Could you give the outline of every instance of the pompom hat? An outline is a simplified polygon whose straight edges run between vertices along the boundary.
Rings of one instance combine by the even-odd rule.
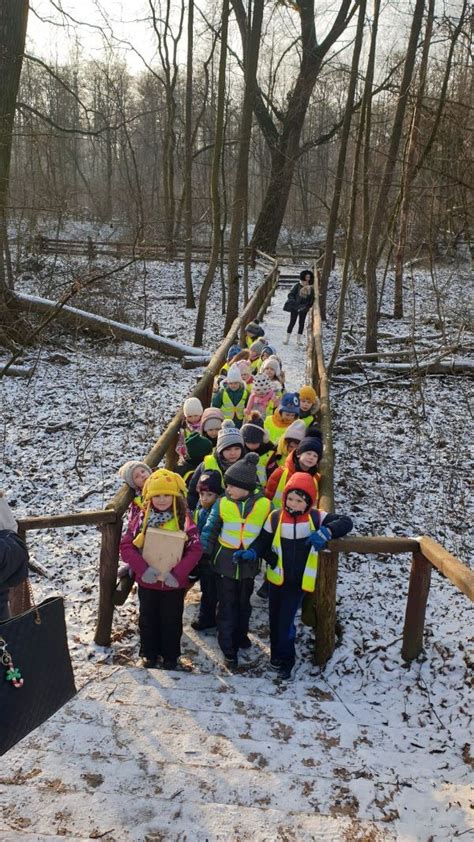
[[[254,491],[257,485],[257,467],[259,460],[259,456],[255,453],[248,453],[243,459],[239,460],[228,468],[224,475],[224,480],[226,484],[230,484],[248,491]]]
[[[222,480],[220,472],[215,470],[210,471],[201,473],[201,474],[196,486],[197,492],[206,491],[217,494],[219,496],[223,494]]]
[[[303,421],[299,420],[294,420],[286,429],[282,435],[283,438],[288,439],[292,439],[300,442],[306,437],[307,433],[307,429]]]
[[[238,382],[243,384],[241,372],[239,367],[236,363],[229,366],[226,378],[227,382],[234,383]]]
[[[203,412],[203,407],[201,402],[197,397],[191,397],[186,399],[183,406],[183,412],[186,417],[197,415],[202,416]]]
[[[273,385],[271,381],[268,377],[264,372],[259,372],[254,378],[252,386],[252,392],[258,395],[264,395],[272,391]]]
[[[247,324],[245,328],[245,333],[252,337],[258,338],[259,337],[264,336],[265,331],[264,330],[257,321],[254,320]]]
[[[240,445],[244,449],[244,444],[241,431],[236,427],[230,419],[226,419],[223,423],[217,438],[216,450],[217,454],[221,454],[224,449],[231,447]]]
[[[298,456],[305,452],[314,452],[318,454],[319,458],[321,458],[323,451],[323,445],[321,436],[312,435],[311,437],[307,436],[301,441],[296,450],[296,455]]]
[[[264,428],[264,421],[260,414],[256,410],[251,413],[249,421],[244,424],[241,429],[244,443],[259,443],[257,444],[267,443],[269,438],[267,432]]]

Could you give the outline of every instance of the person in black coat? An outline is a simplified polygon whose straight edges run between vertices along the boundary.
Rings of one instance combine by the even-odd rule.
[[[298,319],[298,325],[297,344],[300,345],[307,314],[314,303],[314,275],[312,271],[308,270],[303,270],[300,274],[300,280],[291,289],[287,300],[291,305],[290,320],[287,329],[286,336],[283,341],[283,344],[288,344],[293,329]]]
[[[8,619],[10,615],[9,602],[9,589],[21,583],[28,576],[28,553],[25,543],[16,533],[17,526],[2,492],[0,490],[0,621]]]

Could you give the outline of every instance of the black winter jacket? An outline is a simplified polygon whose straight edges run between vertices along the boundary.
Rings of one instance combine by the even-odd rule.
[[[13,587],[21,583],[28,576],[28,552],[24,542],[13,530],[0,530],[0,620],[4,620],[8,618],[9,614],[8,605],[8,590]]]
[[[313,305],[315,299],[313,286],[312,286],[309,296],[301,296],[301,285],[298,281],[292,288],[287,298],[295,301],[297,306],[297,312],[309,311]]]

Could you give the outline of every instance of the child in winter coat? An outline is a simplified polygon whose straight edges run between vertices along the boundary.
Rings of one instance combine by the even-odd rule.
[[[25,543],[17,534],[17,524],[13,516],[3,492],[0,490],[0,621],[6,620],[10,617],[9,594],[10,589],[22,583],[28,576],[28,553]]]
[[[242,350],[240,345],[234,343],[229,349],[226,356],[226,363],[222,367],[220,371],[220,377],[225,378],[227,375],[228,369],[235,358]]]
[[[204,437],[197,432],[194,432],[185,439],[185,458],[180,460],[176,468],[176,472],[182,477],[188,486],[194,472],[206,456],[212,452],[214,444],[208,437]]]
[[[224,420],[224,415],[220,409],[211,406],[205,409],[201,418],[200,433],[201,435],[209,440],[214,447],[216,443],[218,434]]]
[[[254,378],[253,378],[250,361],[246,359],[242,359],[236,363],[239,368],[243,380],[245,385],[249,391]]]
[[[265,488],[268,479],[267,466],[270,460],[275,455],[275,448],[269,440],[268,435],[264,428],[264,422],[262,417],[257,411],[253,411],[248,419],[241,429],[246,452],[253,452],[257,454],[259,458],[257,469],[258,489],[261,490]]]
[[[247,346],[249,349],[252,343],[264,336],[265,332],[258,320],[259,319],[254,319],[252,322],[248,323],[244,330],[246,348]]]
[[[262,348],[261,356],[262,364],[271,356],[277,355],[276,354],[276,348],[273,346],[269,345],[265,345],[263,349]]]
[[[128,460],[118,471],[120,478],[136,493],[128,510],[128,528],[130,524],[136,521],[138,515],[144,508],[142,493],[143,487],[146,481],[153,471],[146,463],[136,460]],[[128,565],[124,564],[119,567],[118,572],[118,580],[113,598],[114,605],[123,605],[132,589],[135,578],[133,572]]]
[[[296,630],[294,621],[304,593],[311,593],[315,590],[319,553],[331,539],[341,537],[353,529],[350,517],[330,514],[317,509],[314,483],[308,473],[295,472],[285,487],[282,500],[282,507],[270,514],[260,535],[253,547],[256,553],[262,556],[268,563],[270,639],[271,646],[270,669],[277,672],[280,680],[291,681],[294,675]]]
[[[212,400],[212,406],[221,409],[225,419],[233,421],[235,427],[240,427],[243,421],[245,408],[249,397],[249,392],[245,386],[239,368],[236,364],[232,364],[229,369],[227,377],[222,386]]]
[[[140,650],[143,667],[148,668],[156,666],[159,658],[163,658],[163,669],[176,669],[181,651],[182,621],[185,594],[190,585],[188,576],[200,560],[202,551],[197,528],[187,513],[185,496],[187,488],[179,475],[165,469],[158,469],[148,478],[143,489],[143,496],[146,507],[144,512],[139,515],[135,524],[131,524],[121,541],[120,550],[122,558],[135,572],[138,584],[139,608]],[[146,530],[151,526],[165,530],[185,530],[186,541],[181,560],[163,577],[143,560],[142,553]]]
[[[267,476],[270,477],[274,470],[284,464],[289,454],[296,449],[305,436],[307,431],[304,422],[298,419],[289,425],[278,440],[278,443],[273,455],[270,459],[267,465]]]
[[[245,411],[245,419],[249,419],[253,411],[257,411],[263,418],[274,413],[275,407],[275,392],[272,386],[272,383],[265,373],[260,372],[254,377],[250,395],[247,404]]]
[[[199,573],[201,592],[201,598],[198,618],[191,623],[191,627],[197,631],[202,631],[216,627],[217,592],[217,582],[214,570],[207,555],[203,554],[199,566]],[[200,536],[205,526],[211,509],[223,492],[222,477],[219,471],[212,470],[201,474],[197,484],[197,489],[199,496],[199,501],[193,516]]]
[[[271,475],[266,486],[265,493],[268,498],[273,500],[275,506],[280,506],[284,489],[290,477],[297,472],[304,472],[310,474],[315,490],[315,499],[318,501],[320,475],[317,470],[323,451],[323,446],[320,432],[314,428],[308,428],[311,435],[307,435],[286,459],[284,467],[277,468]]]
[[[299,417],[300,407],[298,393],[286,393],[282,398],[279,407],[274,411],[273,415],[266,417],[264,424],[272,443],[276,444],[281,436],[294,420]]]
[[[309,427],[316,422],[317,413],[319,409],[319,401],[315,389],[309,385],[305,385],[299,390],[300,404],[300,419],[304,421],[305,426]]]
[[[263,363],[261,370],[263,372],[267,375],[272,382],[274,390],[280,394],[284,391],[285,377],[282,368],[282,363],[280,358],[274,354],[268,357]]]
[[[194,432],[199,432],[201,419],[203,412],[203,407],[201,401],[195,397],[190,397],[184,401],[183,410],[184,420],[178,438],[178,442],[176,447],[176,451],[182,459],[186,459],[185,441]]]
[[[244,453],[244,444],[241,430],[235,427],[231,421],[225,420],[218,435],[215,453],[206,456],[201,464],[194,473],[189,484],[188,495],[188,505],[191,511],[194,511],[198,502],[198,497],[197,484],[202,473],[212,470],[218,471],[222,477],[229,466],[241,459]]]
[[[252,645],[248,637],[249,621],[251,613],[250,599],[254,586],[254,580],[259,568],[259,559],[252,546],[268,516],[271,504],[262,494],[256,492],[258,455],[250,452],[244,458],[228,468],[224,475],[226,489],[225,496],[214,504],[201,536],[204,551],[211,558],[217,578],[217,594],[218,598],[217,617],[218,642],[223,653],[226,666],[232,669],[238,665],[238,649],[247,649]]]
[[[259,372],[262,365],[261,353],[265,345],[260,339],[253,342],[249,347],[249,360],[251,368],[252,375],[256,376],[255,375]]]

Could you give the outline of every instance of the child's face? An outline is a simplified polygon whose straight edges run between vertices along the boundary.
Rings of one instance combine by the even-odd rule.
[[[270,366],[265,367],[265,372],[270,379],[272,380],[276,378],[276,370]]]
[[[240,389],[242,385],[242,383],[238,381],[234,381],[230,382],[231,381],[227,382],[227,388],[232,391],[236,391]]]
[[[286,498],[286,505],[293,511],[300,512],[304,513],[307,508],[307,503],[299,495],[294,492],[289,492]]]
[[[142,490],[145,482],[150,475],[149,471],[142,467],[136,467],[132,474],[132,482],[135,489]]]
[[[299,445],[299,441],[294,439],[288,438],[289,439],[285,439],[287,447],[287,452],[290,453],[295,450],[298,445]]]
[[[226,484],[226,494],[228,498],[236,502],[240,501],[248,497],[250,492],[249,491],[230,484]]]
[[[299,457],[299,461],[300,465],[304,470],[308,470],[318,464],[319,458],[318,454],[313,451],[304,451]]]
[[[155,509],[160,512],[164,512],[171,508],[173,499],[171,495],[158,495],[152,498],[152,504]]]
[[[186,422],[191,425],[195,425],[199,424],[200,419],[202,415],[196,414],[192,414],[194,415],[190,415],[186,416]]]
[[[303,412],[309,411],[311,409],[312,405],[312,404],[311,400],[307,399],[300,399],[300,407]]]
[[[241,458],[242,454],[242,449],[240,445],[233,445],[224,449],[222,452],[223,459],[228,463],[233,464]]]
[[[204,490],[199,492],[199,497],[200,505],[205,509],[210,509],[213,505],[217,499],[218,495],[213,492]]]
[[[265,361],[271,355],[270,352],[264,351],[266,352],[262,352],[261,357],[262,361]]]
[[[246,442],[246,446],[247,450],[252,451],[257,451],[260,445],[258,442]]]
[[[254,350],[250,350],[249,353],[249,359],[252,363],[253,362],[258,359],[259,355]]]
[[[252,375],[250,371],[243,371],[241,376],[244,382],[247,383],[252,379]]]
[[[281,411],[281,417],[282,421],[289,424],[290,423],[294,420],[295,420],[295,416],[292,413],[284,411]]]
[[[220,428],[212,428],[210,429],[206,429],[205,432],[206,436],[213,440],[216,440],[218,435],[219,429]]]

